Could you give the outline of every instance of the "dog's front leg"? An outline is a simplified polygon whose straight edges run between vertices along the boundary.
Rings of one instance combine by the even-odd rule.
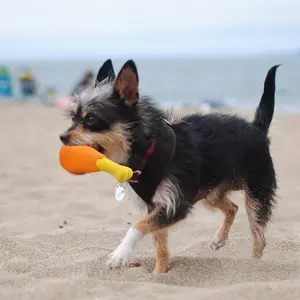
[[[136,225],[131,227],[122,241],[119,245],[111,254],[108,263],[111,268],[117,268],[123,265],[129,266],[131,261],[134,257],[136,247],[138,243],[145,235],[155,231],[156,246],[157,260],[156,267],[156,271],[161,272],[167,272],[167,266],[164,265],[163,261],[168,257],[167,253],[166,242],[166,237],[162,231],[162,230],[171,225],[170,223],[166,224],[166,223],[163,224],[160,222],[161,218],[161,214],[165,215],[164,209],[155,209],[152,213],[148,214],[145,218],[136,223]]]
[[[169,256],[167,244],[167,238],[168,234],[167,233],[167,229],[161,229],[163,230],[158,230],[154,232],[153,233],[154,240],[156,253],[156,262],[155,266],[154,273],[164,273],[168,272],[169,266]]]

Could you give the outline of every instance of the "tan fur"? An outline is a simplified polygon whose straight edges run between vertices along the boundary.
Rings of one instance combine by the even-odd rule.
[[[118,123],[118,124],[113,125],[111,129],[96,133],[85,130],[81,124],[76,127],[75,129],[70,132],[70,144],[78,144],[101,145],[104,149],[104,154],[110,159],[117,163],[126,163],[129,157],[130,145],[128,141],[128,136],[124,133],[127,132],[123,129],[123,125]]]
[[[229,200],[226,195],[231,189],[221,186],[214,190],[204,199],[201,202],[204,206],[210,209],[219,209],[223,213],[225,217],[221,224],[221,225],[216,234],[215,240],[211,243],[218,243],[221,241],[225,242],[228,238],[229,232],[233,223],[236,214],[238,210],[238,206]],[[266,242],[264,235],[263,228],[259,224],[256,216],[256,212],[258,208],[258,202],[249,195],[246,190],[246,199],[245,204],[251,231],[253,240],[252,255],[253,258],[261,258]],[[216,246],[216,249],[218,249],[223,246]]]
[[[228,239],[228,236],[232,225],[236,214],[238,210],[238,207],[225,196],[224,196],[222,200],[218,202],[213,203],[212,206],[219,209],[224,215],[224,218],[222,223],[216,234],[217,237],[225,241]]]
[[[129,156],[130,145],[128,141],[128,137],[122,127],[122,124],[116,124],[112,126],[111,130],[100,133],[92,133],[92,140],[93,144],[97,144],[101,145],[104,149],[104,154],[110,159],[118,163],[127,163]]]
[[[70,133],[69,134],[71,139],[74,138],[76,138],[82,135],[83,133],[84,135],[84,129],[82,124],[79,124],[74,130],[70,131]]]
[[[136,224],[135,227],[137,229],[144,235],[148,234],[152,232],[154,237],[156,253],[156,264],[154,272],[161,273],[166,273],[168,270],[168,260],[169,258],[167,244],[167,227],[173,225],[173,223],[169,224],[165,224],[157,225],[152,222],[153,218],[159,213],[159,208],[158,208],[152,212],[145,217]]]
[[[167,230],[165,229],[163,230],[159,230],[154,232],[153,234],[156,252],[156,263],[154,272],[157,273],[165,273],[168,271],[169,265],[169,257],[167,243]]]
[[[263,228],[258,224],[256,216],[257,204],[257,200],[253,199],[247,192],[246,195],[246,202],[245,204],[251,231],[253,240],[252,257],[255,258],[261,258],[264,249],[266,244],[266,241],[264,235]]]
[[[228,193],[228,189],[224,186],[221,186],[211,192],[206,198],[204,202],[205,206],[211,209],[218,209],[224,214],[224,218],[218,230],[217,230],[215,239],[213,243],[220,243],[220,240],[224,244],[228,237],[230,230],[235,218],[235,216],[238,210],[238,206],[229,200],[226,195]],[[223,246],[214,245],[218,249]]]
[[[161,225],[156,224],[153,222],[152,221],[157,214],[158,214],[160,210],[159,208],[155,209],[155,210],[139,221],[137,223],[135,226],[136,230],[137,229],[144,235],[148,234],[157,230],[161,230],[166,228],[174,224],[175,223],[163,224],[159,224]]]
[[[133,71],[131,68],[127,67],[123,69],[122,69],[116,81],[115,86],[116,91],[119,93],[120,97],[126,100],[131,104],[133,104],[137,102],[139,98],[138,89],[138,84],[137,75]]]

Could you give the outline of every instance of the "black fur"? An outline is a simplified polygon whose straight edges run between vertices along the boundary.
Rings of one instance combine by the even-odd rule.
[[[256,111],[255,117],[253,123],[256,126],[260,129],[265,133],[267,133],[271,122],[273,117],[275,101],[274,97],[275,91],[275,76],[277,68],[281,65],[276,65],[270,69],[265,80],[264,87],[263,95],[262,95],[260,103]]]
[[[167,132],[163,123],[162,119],[167,118],[149,102],[144,100],[143,106],[148,106],[147,112],[153,116],[152,121],[153,131],[150,139],[157,139],[157,147],[155,152],[138,184],[132,184],[133,188],[151,209],[151,199],[158,185],[164,176],[176,179],[182,194],[177,200],[176,214],[168,216],[163,209],[157,222],[162,223],[168,223],[179,220],[185,217],[194,203],[205,197],[217,187],[225,185],[230,190],[245,190],[255,199],[259,202],[257,216],[258,222],[262,225],[266,225],[271,216],[272,208],[275,203],[276,178],[269,150],[269,141],[266,135],[272,118],[274,109],[275,77],[277,65],[269,70],[265,81],[264,92],[253,122],[248,122],[240,117],[223,114],[211,114],[205,115],[197,114],[186,116],[181,120],[186,121],[172,126],[176,136],[176,150],[172,161],[166,169],[162,153],[163,149],[170,151],[163,137]],[[137,138],[132,148],[132,154],[139,153],[137,162],[132,156],[129,162],[130,167],[134,167],[149,145],[143,141],[144,135],[143,131],[136,130],[141,136]],[[137,114],[142,121],[144,115]],[[164,167],[165,171],[161,172]]]
[[[119,97],[117,91],[113,88],[111,95],[105,99],[95,98],[86,106],[86,110],[98,118],[99,123],[103,122],[110,126],[100,130],[86,129],[101,134],[101,130],[109,130],[116,122],[126,125],[126,135],[130,144],[129,159],[124,163],[134,170],[137,169],[152,141],[156,141],[155,151],[149,160],[138,182],[129,184],[146,204],[150,213],[156,207],[155,194],[164,180],[168,180],[176,187],[173,212],[168,211],[168,207],[162,204],[159,212],[152,221],[158,225],[167,225],[181,220],[186,217],[193,205],[198,201],[205,198],[217,189],[223,190],[224,194],[232,190],[245,190],[246,194],[253,199],[255,207],[255,223],[264,228],[269,221],[272,213],[272,208],[275,203],[276,178],[272,160],[269,149],[269,142],[267,134],[273,116],[274,108],[275,80],[277,66],[273,66],[267,74],[264,86],[264,91],[253,122],[249,122],[237,116],[222,114],[192,114],[174,122],[173,118],[156,107],[150,99],[146,97],[140,99],[136,105],[130,106]],[[114,74],[111,62],[105,63],[105,67],[100,68],[97,78],[102,80]],[[138,78],[136,66],[133,61],[129,61],[124,65],[131,68]],[[171,127],[165,123],[165,119],[172,123]],[[108,150],[99,145],[104,152]],[[81,116],[81,112],[77,112],[77,116]]]
[[[96,79],[95,85],[96,85],[106,79],[113,80],[115,79],[115,74],[113,68],[112,62],[111,59],[109,59],[105,61],[105,62],[101,67],[98,72]]]

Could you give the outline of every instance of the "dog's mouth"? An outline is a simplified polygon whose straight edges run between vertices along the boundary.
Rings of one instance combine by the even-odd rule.
[[[94,145],[87,145],[93,148],[97,151],[103,154],[104,154],[104,149],[101,145],[97,144],[92,144]]]

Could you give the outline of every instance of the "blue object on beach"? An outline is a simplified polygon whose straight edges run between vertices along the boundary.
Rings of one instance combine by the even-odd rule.
[[[12,81],[8,70],[7,68],[2,66],[1,68],[0,66],[0,96],[7,97],[12,97],[13,95],[12,85]]]

